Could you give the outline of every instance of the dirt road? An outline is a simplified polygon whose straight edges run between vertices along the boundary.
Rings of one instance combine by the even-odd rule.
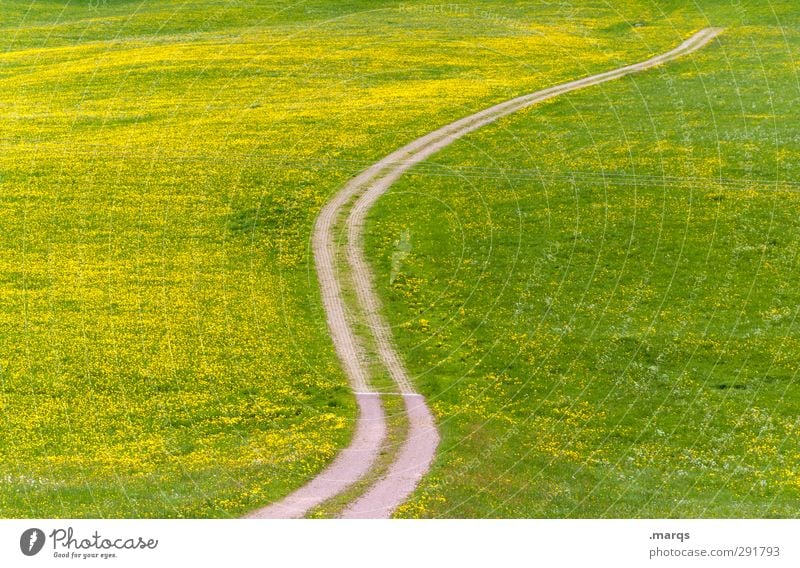
[[[302,517],[310,510],[347,489],[371,471],[386,440],[386,420],[379,394],[372,391],[363,340],[356,333],[356,322],[366,328],[381,362],[395,383],[398,395],[403,397],[408,421],[407,435],[388,472],[345,508],[342,518],[388,518],[409,496],[432,463],[439,441],[436,424],[424,398],[416,393],[403,363],[393,346],[390,328],[383,317],[369,266],[364,256],[362,243],[365,218],[370,208],[407,170],[463,136],[512,113],[556,96],[646,70],[691,53],[705,46],[723,31],[719,28],[707,28],[696,33],[675,49],[645,61],[563,84],[509,100],[454,122],[416,140],[387,156],[348,182],[322,210],[315,226],[312,244],[324,306],[333,343],[359,403],[359,416],[355,435],[350,445],[320,475],[281,501],[253,512],[248,518],[279,518]],[[335,230],[345,215],[344,226],[346,236],[345,255],[339,254]],[[354,289],[358,306],[348,306],[342,291],[345,278],[349,289]],[[347,269],[342,272],[336,264],[344,256]]]

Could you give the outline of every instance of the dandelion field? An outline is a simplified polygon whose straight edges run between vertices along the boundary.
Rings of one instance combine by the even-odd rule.
[[[351,437],[356,407],[328,336],[308,244],[312,223],[326,199],[354,173],[427,131],[493,103],[662,52],[707,23],[729,26],[721,46],[659,71],[540,105],[459,142],[404,178],[379,204],[366,232],[381,292],[401,350],[439,418],[444,440],[435,469],[400,516],[497,516],[790,515],[798,493],[795,291],[792,287],[798,235],[794,201],[798,139],[791,111],[797,99],[797,21],[788,2],[731,10],[731,2],[710,1],[706,15],[679,1],[461,3],[459,9],[396,2],[44,1],[2,0],[0,83],[0,452],[0,517],[232,517],[279,498],[319,472]]]

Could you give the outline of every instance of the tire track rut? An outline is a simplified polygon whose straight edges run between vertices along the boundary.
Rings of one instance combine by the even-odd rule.
[[[461,137],[510,114],[556,96],[646,70],[692,53],[713,41],[723,30],[719,28],[706,28],[694,34],[674,49],[641,62],[524,95],[496,105],[442,127],[410,143],[375,163],[348,182],[322,209],[314,228],[312,245],[327,322],[336,351],[355,394],[359,410],[355,434],[351,442],[326,469],[304,486],[278,502],[252,512],[248,518],[298,518],[351,487],[371,471],[386,441],[386,416],[378,393],[372,389],[366,353],[354,329],[356,321],[365,323],[380,360],[403,398],[408,422],[406,439],[387,472],[343,510],[342,518],[388,518],[408,497],[431,466],[440,440],[435,421],[424,397],[417,393],[400,356],[393,346],[390,327],[381,314],[381,304],[376,293],[372,274],[363,252],[363,234],[366,216],[376,201],[408,170]],[[335,229],[345,215],[347,276],[337,270],[338,251]],[[340,278],[350,278],[357,300],[357,309],[348,309]]]

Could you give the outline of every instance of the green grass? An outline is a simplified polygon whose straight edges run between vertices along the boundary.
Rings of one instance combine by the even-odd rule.
[[[662,52],[707,23],[690,2],[583,1],[572,7],[552,2],[467,2],[448,14],[394,2],[76,1],[1,0],[0,77],[0,357],[0,517],[234,517],[289,493],[323,468],[350,439],[355,407],[328,336],[308,246],[312,222],[327,198],[360,169],[433,128],[507,98]],[[397,335],[422,386],[435,401],[446,439],[436,472],[406,513],[430,515],[575,514],[578,489],[612,487],[598,481],[600,466],[555,459],[531,441],[527,424],[577,442],[586,456],[608,436],[649,436],[613,426],[629,406],[619,389],[603,404],[611,378],[635,382],[653,405],[645,379],[624,370],[641,343],[645,292],[598,378],[587,379],[597,363],[562,346],[560,331],[573,315],[564,308],[593,277],[592,243],[578,243],[586,259],[563,260],[573,245],[565,207],[575,212],[572,188],[561,179],[562,170],[599,171],[590,131],[614,150],[621,128],[608,109],[643,114],[637,79],[601,89],[617,107],[572,95],[467,140],[439,157],[482,172],[498,158],[519,171],[528,150],[549,160],[548,205],[526,177],[496,188],[497,176],[458,178],[486,198],[487,210],[456,202],[472,245],[447,294],[449,303],[470,297],[471,285],[480,284],[471,301],[499,299],[493,311],[478,303],[445,327],[451,335],[416,348],[428,328],[403,328]],[[697,58],[719,75],[719,104],[736,105],[735,86],[764,119],[748,118],[734,105],[727,138],[713,137],[701,93],[690,126],[704,146],[689,153],[682,145],[659,150],[681,169],[696,152],[722,151],[730,161],[724,175],[739,179],[793,176],[791,154],[769,158],[769,145],[741,143],[773,133],[772,109],[764,106],[765,77],[754,70],[756,54],[766,56],[775,112],[786,113],[797,83],[788,84],[795,17],[788,2],[773,2],[774,10],[745,8],[753,23],[726,37],[743,64],[719,68],[719,51]],[[453,261],[450,227],[415,205],[419,197],[401,202],[413,244],[393,289],[383,288],[391,318],[400,323],[445,289],[433,261]],[[718,347],[704,345],[698,374],[675,381],[687,347],[673,348],[665,382],[708,394],[715,410],[733,403],[738,416],[783,433],[792,400],[743,402],[746,397],[774,395],[787,379],[777,364],[761,375],[713,379],[733,388],[697,390]],[[729,286],[714,295],[734,307],[742,268],[724,253],[758,256],[759,232],[750,223],[776,194],[756,195],[746,208],[720,185],[709,194],[710,203],[749,230],[726,233],[723,216],[705,291],[732,266]],[[792,323],[777,319],[743,348],[729,349],[732,369],[747,352],[766,369],[776,358],[755,354]],[[374,224],[373,258],[386,258],[401,226],[380,219],[403,192],[386,198]],[[586,335],[586,353],[607,348],[610,325],[583,314],[570,333]],[[680,235],[682,193],[670,188],[673,217],[665,217],[657,258]],[[606,413],[603,423],[565,427],[560,412],[583,400],[593,411]],[[629,487],[649,496],[664,480],[645,454]],[[625,290],[638,290],[631,260],[607,256],[597,275],[626,274]],[[631,203],[581,193],[599,205],[592,227],[603,227],[607,203],[626,223]],[[507,392],[518,416],[489,423],[456,409],[471,402],[473,412],[493,416]],[[709,337],[694,307],[702,296],[688,296],[687,341]],[[722,1],[706,3],[712,23],[736,26],[737,10]],[[662,106],[665,133],[676,127],[656,73],[649,104]],[[454,194],[446,179],[417,175],[427,198]],[[493,211],[492,273],[482,273],[487,211]],[[516,186],[527,199],[523,240],[511,191]],[[529,269],[553,241],[562,245],[534,279]],[[442,355],[468,337],[469,352],[441,364]],[[782,481],[771,479],[752,502],[767,503]],[[732,330],[730,313],[711,320],[720,338]],[[622,296],[605,282],[588,288],[594,295],[605,287],[618,312]],[[653,293],[664,293],[664,268],[652,268]],[[626,228],[608,217],[609,234],[626,244]],[[427,317],[439,329],[449,307],[442,302]],[[561,384],[573,375],[594,389],[594,395]],[[654,156],[643,128],[639,147],[636,160]],[[616,507],[610,515],[646,512],[639,497],[635,506]],[[752,295],[766,307],[775,290],[757,287]],[[675,77],[681,93],[687,93],[700,79]],[[787,25],[785,40],[768,24],[778,18]],[[578,270],[566,282],[562,297],[552,281]],[[752,39],[769,42],[770,51],[748,49]],[[665,408],[660,419],[677,421],[684,415]],[[509,264],[518,241],[525,243],[516,264]],[[769,251],[791,245],[789,231]],[[539,393],[547,412],[536,409],[533,393]],[[792,220],[776,207],[775,223]],[[553,132],[553,140],[530,137],[541,131]],[[774,391],[752,387],[757,376]],[[527,495],[538,490],[550,506]],[[549,289],[555,307],[542,307]],[[756,427],[745,421],[737,437]],[[590,230],[588,211],[578,225]],[[522,298],[520,314],[507,311]],[[752,406],[766,413],[741,414]],[[706,485],[696,494],[710,500]]]
[[[380,291],[402,352],[441,423],[444,439],[434,470],[399,516],[438,517],[795,517],[800,488],[798,447],[800,396],[797,380],[800,227],[797,218],[800,141],[794,116],[800,88],[795,62],[800,58],[800,28],[788,2],[743,6],[725,2],[703,2],[704,16],[691,3],[674,3],[670,20],[680,29],[695,20],[728,27],[719,44],[660,69],[568,95],[503,120],[454,144],[405,176],[376,207],[369,221],[368,250],[377,271]],[[405,233],[413,246],[398,272],[391,258]]]
[[[3,52],[0,62],[0,111],[4,125],[0,158],[0,409],[0,515],[10,517],[235,516],[285,495],[319,471],[350,438],[355,408],[328,337],[307,245],[311,226],[320,206],[349,176],[392,149],[471,110],[576,72],[549,60],[514,77],[516,58],[552,51],[552,33],[571,40],[562,47],[577,67],[602,68],[630,51],[644,54],[651,48],[628,36],[618,50],[600,51],[555,9],[502,8],[541,15],[549,36],[478,18],[445,19],[387,2],[73,2],[4,0],[0,12]],[[656,44],[663,29],[648,32]]]

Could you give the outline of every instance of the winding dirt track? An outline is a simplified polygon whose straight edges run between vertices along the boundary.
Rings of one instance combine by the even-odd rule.
[[[356,396],[359,412],[354,438],[327,469],[304,486],[280,501],[248,514],[249,518],[297,518],[349,488],[371,470],[386,440],[386,420],[379,393],[371,390],[366,356],[354,329],[354,321],[366,323],[382,363],[397,386],[397,394],[403,397],[409,424],[406,440],[387,473],[344,509],[342,518],[388,518],[409,496],[432,463],[440,439],[436,425],[425,398],[416,393],[401,359],[392,345],[391,330],[381,314],[381,304],[375,292],[371,271],[363,253],[362,240],[365,218],[370,208],[407,170],[463,136],[514,112],[559,95],[649,69],[693,52],[705,46],[724,30],[720,28],[706,28],[696,33],[675,49],[642,62],[574,81],[509,100],[454,122],[416,140],[387,156],[348,182],[323,208],[316,222],[312,242],[323,302],[333,343]],[[349,275],[337,273],[337,248],[335,227],[346,214],[346,255]],[[357,298],[358,310],[348,310],[342,291],[341,281],[349,277]]]

